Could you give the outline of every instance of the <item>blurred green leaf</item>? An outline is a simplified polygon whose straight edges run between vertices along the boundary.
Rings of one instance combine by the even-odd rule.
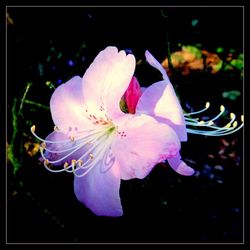
[[[224,52],[224,48],[220,47],[219,46],[216,50],[217,53],[223,53]]]
[[[234,90],[230,91],[226,92],[226,91],[222,93],[223,98],[227,98],[231,100],[236,100],[241,94],[241,92],[237,90]]]
[[[182,46],[182,50],[185,51],[189,52],[195,55],[196,58],[198,59],[202,58],[202,54],[201,50],[194,46],[186,45],[188,46]]]
[[[194,19],[193,21],[192,19],[191,25],[194,27],[198,24],[199,20],[198,19]]]
[[[230,66],[231,65],[238,69],[239,70],[241,70],[243,67],[243,61],[240,59],[234,59],[230,62]]]

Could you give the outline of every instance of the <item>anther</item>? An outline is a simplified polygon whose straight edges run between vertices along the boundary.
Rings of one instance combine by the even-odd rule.
[[[225,108],[222,104],[220,107],[220,111],[223,112],[225,111]]]
[[[89,154],[90,159],[92,160],[94,157],[94,155],[93,154]]]
[[[41,146],[43,149],[46,149],[46,144],[47,143],[43,142],[42,141]]]
[[[59,131],[59,128],[56,126],[54,126],[54,131]]]
[[[69,137],[72,142],[73,142],[75,138],[72,136]]]
[[[36,127],[34,124],[31,128],[31,132],[33,132],[34,134]]]
[[[82,160],[78,160],[77,163],[80,165],[78,166],[82,166],[83,165],[83,161]]]
[[[66,161],[64,164],[64,168],[67,168],[69,165]]]
[[[233,127],[236,127],[237,126],[237,122],[236,120],[233,124]]]
[[[71,162],[72,166],[75,167],[76,165],[76,160],[73,159]]]
[[[205,107],[208,108],[209,108],[210,104],[210,102],[206,102],[206,103]]]
[[[49,163],[48,159],[46,159],[45,158],[44,163],[47,167],[49,164]]]
[[[244,120],[244,115],[241,115],[241,121],[243,124]]]
[[[230,113],[230,117],[231,119],[235,119],[236,117],[237,116],[233,113]]]
[[[208,124],[209,125],[213,125],[215,123],[213,121],[209,121]]]

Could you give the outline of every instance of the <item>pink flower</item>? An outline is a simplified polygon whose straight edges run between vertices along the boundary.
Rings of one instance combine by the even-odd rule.
[[[119,195],[120,179],[127,180],[134,178],[145,178],[156,164],[167,159],[171,167],[177,172],[184,175],[191,175],[195,172],[182,161],[179,153],[181,146],[180,141],[187,141],[187,135],[185,122],[181,107],[166,73],[160,63],[146,50],[145,56],[149,64],[161,72],[164,79],[153,84],[140,93],[139,84],[133,76],[135,68],[135,59],[133,55],[128,55],[123,51],[118,52],[117,47],[108,47],[99,53],[82,78],[77,75],[57,88],[51,98],[50,104],[52,116],[56,129],[43,140],[35,134],[35,125],[31,129],[32,133],[43,142],[41,146],[41,154],[44,160],[45,167],[51,172],[60,172],[65,171],[74,173],[74,190],[77,198],[97,215],[112,216],[121,216],[123,212]],[[121,98],[126,91],[125,97],[130,113],[122,112],[119,105]]]

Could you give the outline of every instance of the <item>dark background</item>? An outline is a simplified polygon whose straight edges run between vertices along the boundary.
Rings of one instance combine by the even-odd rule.
[[[14,176],[12,172],[12,165],[8,164],[7,242],[10,242],[159,242],[243,242],[243,197],[242,130],[226,138],[230,143],[224,154],[229,154],[231,149],[236,152],[236,159],[217,157],[221,147],[221,138],[207,138],[189,135],[189,142],[182,144],[182,155],[194,169],[198,171],[199,175],[190,177],[179,176],[165,165],[157,165],[147,178],[143,180],[122,181],[120,192],[125,216],[119,218],[97,217],[76,200],[73,190],[73,176],[66,174],[54,175],[44,170],[38,160],[38,154],[33,157],[23,156],[22,166]],[[224,7],[153,7],[147,8],[139,7],[121,8],[101,7],[83,8],[8,7],[7,11],[15,23],[7,27],[7,89],[8,139],[12,134],[12,123],[11,108],[15,97],[20,98],[28,81],[32,82],[32,88],[28,94],[30,99],[48,106],[52,91],[44,83],[49,80],[57,86],[59,78],[63,83],[72,76],[77,74],[82,75],[99,51],[110,45],[123,49],[131,50],[137,59],[144,60],[144,53],[147,48],[160,62],[166,59],[169,41],[171,51],[177,51],[179,43],[186,45],[199,43],[208,51],[215,52],[216,48],[222,47],[227,51],[232,48],[238,53],[243,53],[243,9],[235,7],[228,8]],[[242,109],[242,99],[232,103],[223,99],[221,95],[222,91],[235,88],[242,92],[242,82],[238,76],[224,75],[213,76],[203,74],[182,78],[173,76],[171,80],[181,98],[181,103],[185,106],[186,102],[199,108],[207,101],[213,101],[214,105],[226,104],[232,112],[241,115]],[[41,135],[46,136],[53,126],[49,111],[34,112],[25,107],[21,128],[28,135],[30,122],[39,125]],[[155,73],[143,62],[136,70],[136,74],[141,80],[142,85],[147,86],[155,80]],[[194,28],[191,24],[194,19],[198,19],[198,23]],[[69,66],[69,60],[73,60],[74,66]],[[62,56],[59,60],[56,55],[61,52]],[[39,64],[43,69],[43,74],[39,70]],[[208,155],[215,155],[210,159]]]

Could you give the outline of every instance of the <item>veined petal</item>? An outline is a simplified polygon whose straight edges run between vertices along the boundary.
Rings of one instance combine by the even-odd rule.
[[[179,153],[176,157],[169,159],[168,160],[170,166],[178,173],[182,175],[187,176],[193,175],[195,171],[190,167],[186,165],[186,163],[181,160],[181,157]]]
[[[134,56],[130,54],[128,55],[123,51],[118,52],[117,47],[108,47],[100,52],[87,70],[83,77],[83,87],[82,92],[87,105],[89,107],[93,110],[100,113],[99,109],[104,108],[109,117],[113,118],[123,115],[119,105],[121,98],[125,92],[128,87],[133,75],[135,68],[135,60]]]
[[[142,95],[138,102],[136,109],[136,114],[146,114],[154,116],[158,120],[167,124],[173,128],[179,137],[181,141],[187,141],[187,135],[185,122],[182,109],[179,102],[178,98],[176,96],[175,92],[171,83],[164,80],[153,84],[145,90]]]
[[[82,80],[79,76],[75,76],[65,83],[56,88],[51,98],[50,103],[51,112],[54,123],[63,131],[67,131],[71,127],[83,127],[85,123],[88,123],[88,121],[83,114],[83,107],[82,84]]]
[[[100,160],[99,163],[86,176],[82,177],[74,177],[74,188],[75,194],[78,200],[83,203],[91,210],[97,215],[102,216],[110,216],[114,217],[118,216],[122,216],[123,212],[120,198],[119,194],[120,182],[120,174],[119,165],[117,161],[114,162],[112,167],[108,168],[106,171],[102,171],[102,164]]]
[[[141,115],[139,116],[132,116],[126,121],[118,126],[118,134],[113,144],[112,149],[115,156],[121,167],[121,178],[125,180],[133,178],[143,178],[149,174],[149,173],[156,164],[168,158],[173,157],[180,151],[180,143],[178,137],[172,128],[165,124],[157,122],[154,118],[146,115]]]

